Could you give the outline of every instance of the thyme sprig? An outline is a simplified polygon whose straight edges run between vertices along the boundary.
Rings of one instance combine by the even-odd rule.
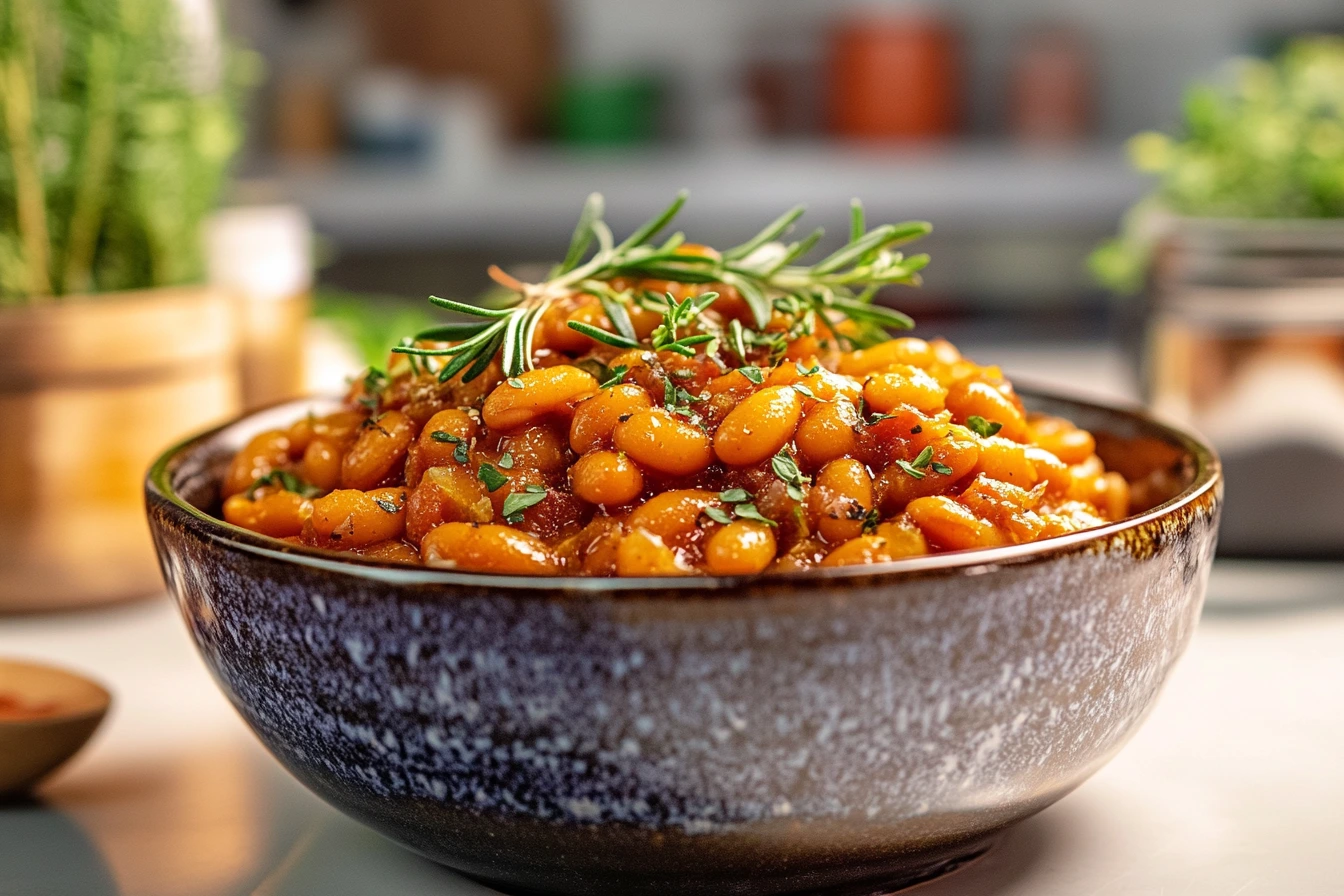
[[[610,331],[575,322],[569,326],[600,341],[626,348],[641,347],[626,306],[638,299],[612,285],[616,279],[658,279],[693,285],[723,284],[736,289],[749,308],[756,330],[765,330],[777,310],[793,317],[798,329],[810,331],[818,317],[830,324],[846,318],[859,325],[857,340],[872,341],[880,337],[881,328],[908,329],[914,324],[905,314],[872,303],[877,290],[886,284],[917,284],[919,271],[928,264],[928,255],[905,256],[895,248],[930,232],[927,222],[910,222],[867,228],[862,206],[856,199],[852,205],[850,238],[846,245],[812,265],[799,263],[823,237],[820,228],[795,242],[782,242],[804,211],[802,205],[787,211],[745,243],[720,253],[685,252],[685,236],[678,231],[660,242],[652,242],[670,225],[685,203],[688,194],[682,190],[668,207],[617,244],[604,218],[604,198],[595,192],[586,201],[564,259],[543,283],[524,283],[492,265],[490,277],[518,295],[512,307],[485,308],[435,296],[430,303],[475,319],[428,328],[392,351],[413,356],[448,358],[437,372],[441,382],[460,375],[465,382],[483,374],[497,355],[505,377],[515,377],[533,367],[533,345],[538,322],[552,302],[579,292],[597,296],[611,325]],[[668,295],[669,312],[679,315],[671,327],[666,320],[650,337],[651,347],[692,356],[695,347],[718,338],[710,333],[677,337],[677,327],[684,327],[713,301],[710,293],[677,302]],[[748,331],[737,326],[729,347],[745,353]],[[760,338],[776,334],[750,333],[753,344],[763,344]],[[446,347],[424,346],[426,342],[450,342]]]

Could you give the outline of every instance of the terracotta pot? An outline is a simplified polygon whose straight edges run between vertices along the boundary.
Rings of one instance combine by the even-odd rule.
[[[952,136],[961,120],[960,36],[952,24],[934,15],[913,13],[906,15],[854,20],[840,27],[832,36],[829,61],[829,113],[832,132],[843,137],[864,140],[928,139]]]
[[[204,287],[67,298],[46,305],[0,310],[0,611],[25,611],[90,605],[157,593],[162,587],[143,513],[142,475],[157,452],[176,437],[236,413],[240,405],[236,312],[228,295]]]

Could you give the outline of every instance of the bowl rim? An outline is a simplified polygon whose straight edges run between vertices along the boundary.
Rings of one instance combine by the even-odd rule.
[[[6,666],[20,668],[52,678],[73,682],[90,689],[97,698],[86,707],[81,709],[67,710],[34,718],[0,719],[0,729],[16,732],[27,731],[103,717],[108,713],[113,702],[113,695],[109,687],[94,678],[64,666],[22,656],[2,655],[0,659],[0,667]]]
[[[206,541],[222,547],[317,570],[399,585],[457,586],[519,596],[566,593],[601,597],[611,592],[676,593],[684,600],[685,592],[714,593],[724,596],[757,592],[742,586],[816,584],[880,578],[885,582],[941,573],[981,575],[999,567],[1046,560],[1091,548],[1162,523],[1221,487],[1221,464],[1214,448],[1192,430],[1164,420],[1135,403],[1096,400],[1040,387],[1019,378],[1017,392],[1025,398],[1041,400],[1119,419],[1132,427],[1148,431],[1182,448],[1195,465],[1192,480],[1178,495],[1146,511],[1115,522],[1025,544],[956,551],[864,565],[745,576],[623,577],[558,576],[546,577],[474,573],[366,559],[352,560],[339,552],[288,543],[230,524],[201,510],[182,498],[172,486],[172,475],[179,463],[193,452],[252,419],[286,408],[339,401],[335,396],[318,395],[286,400],[247,412],[172,445],[153,462],[144,483],[151,525],[156,525],[155,509],[163,510]]]

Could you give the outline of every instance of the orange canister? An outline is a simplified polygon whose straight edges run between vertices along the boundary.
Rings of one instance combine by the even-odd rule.
[[[887,13],[866,13],[843,21],[831,35],[828,63],[828,112],[832,132],[841,137],[863,140],[917,140],[951,136],[958,130],[962,111],[961,39],[955,24],[933,12],[907,11]]]

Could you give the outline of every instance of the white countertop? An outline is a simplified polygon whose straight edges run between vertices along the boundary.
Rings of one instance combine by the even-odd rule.
[[[980,863],[919,890],[922,896],[1326,896],[1344,893],[1339,855],[1344,832],[1344,566],[1301,577],[1289,566],[1259,572],[1280,592],[1296,582],[1313,591],[1294,602],[1253,607],[1244,568],[1224,567],[1215,574],[1214,593],[1236,591],[1237,608],[1210,609],[1150,720],[1118,758],[1068,798],[1014,830]],[[41,791],[41,803],[0,807],[0,893],[4,896],[299,896],[418,896],[487,896],[488,891],[401,849],[318,802],[268,757],[214,687],[168,600],[93,613],[0,621],[0,653],[61,662],[101,677],[115,693],[115,709],[94,743]]]

